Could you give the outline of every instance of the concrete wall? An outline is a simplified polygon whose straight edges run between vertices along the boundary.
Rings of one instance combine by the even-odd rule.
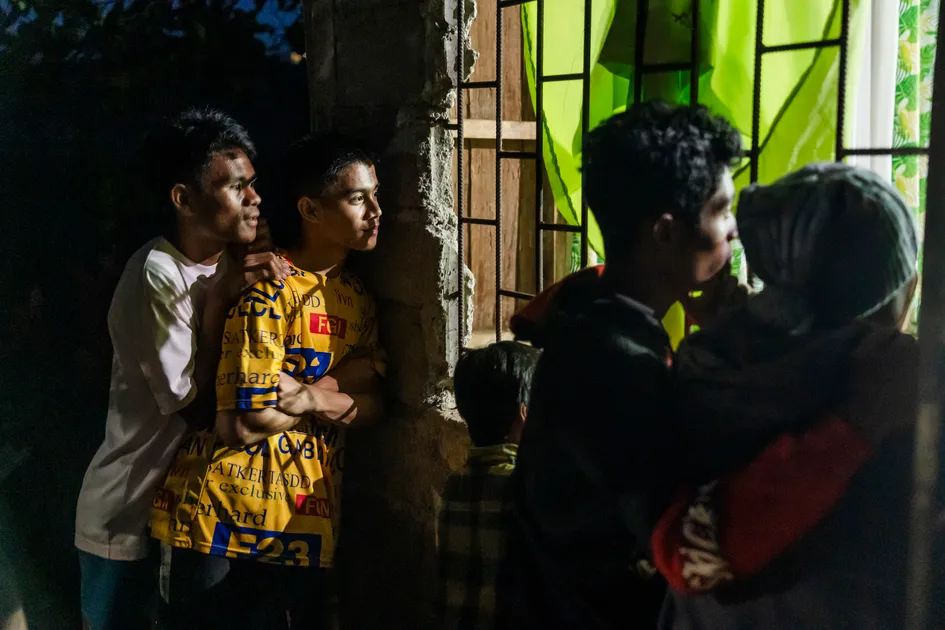
[[[456,320],[457,265],[456,232],[451,169],[453,140],[443,126],[452,102],[456,17],[452,0],[310,0],[306,7],[307,51],[314,128],[335,128],[369,137],[384,150],[378,166],[383,214],[378,250],[362,259],[365,278],[379,299],[382,339],[390,358],[389,388],[392,396],[391,416],[382,425],[349,432],[346,451],[342,530],[337,560],[342,623],[345,630],[432,628],[435,590],[434,518],[438,494],[448,472],[462,464],[469,444],[465,426],[456,416],[449,386],[460,334],[468,335],[469,321],[460,327]],[[472,278],[468,271],[463,275],[464,295],[470,295]]]

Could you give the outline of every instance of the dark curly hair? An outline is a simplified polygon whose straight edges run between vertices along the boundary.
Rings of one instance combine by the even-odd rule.
[[[165,201],[172,187],[179,183],[194,185],[199,183],[211,161],[214,154],[229,151],[242,150],[251,161],[256,158],[256,149],[246,129],[228,115],[218,110],[207,108],[191,108],[163,121],[152,130],[145,142],[145,161],[152,191],[161,201]]]
[[[699,224],[700,210],[717,189],[724,168],[733,165],[741,154],[741,135],[725,118],[714,115],[705,107],[674,106],[658,100],[636,105],[602,123],[587,136],[583,153],[583,184],[588,202],[600,227],[607,247],[625,247],[633,232],[643,220],[668,212],[682,218],[694,227]]]

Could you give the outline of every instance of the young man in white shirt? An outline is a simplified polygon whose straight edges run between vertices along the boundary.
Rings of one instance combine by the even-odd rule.
[[[150,138],[147,155],[155,195],[174,206],[177,227],[170,238],[160,237],[148,242],[129,259],[114,294],[107,319],[114,352],[105,438],[86,472],[77,505],[75,544],[80,555],[82,614],[88,630],[132,630],[149,627],[157,576],[147,558],[149,545],[148,520],[152,500],[188,426],[201,426],[213,422],[215,376],[226,312],[244,287],[260,279],[282,280],[288,273],[288,264],[271,252],[247,253],[257,234],[260,197],[255,191],[254,146],[245,129],[224,113],[211,110],[189,110],[164,123]]]

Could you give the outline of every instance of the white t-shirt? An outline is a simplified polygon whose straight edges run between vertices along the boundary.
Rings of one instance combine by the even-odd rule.
[[[105,437],[85,475],[77,506],[75,544],[78,549],[107,559],[132,560],[147,557],[149,514],[154,493],[161,483],[186,429],[185,421],[177,413],[194,399],[197,392],[193,376],[199,328],[205,295],[218,265],[206,266],[192,262],[162,237],[147,243],[130,258],[117,285],[109,310],[108,326],[114,350]]]

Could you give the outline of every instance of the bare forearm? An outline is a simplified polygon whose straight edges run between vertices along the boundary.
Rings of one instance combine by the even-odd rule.
[[[333,375],[327,375],[320,378],[315,384],[320,388],[332,392],[340,392],[342,389],[341,384]]]
[[[198,388],[211,389],[220,359],[227,307],[221,301],[209,298],[204,310],[195,361],[194,376]]]
[[[216,416],[216,429],[224,443],[231,448],[239,448],[256,443],[269,437],[290,429],[296,425],[300,418],[295,416],[291,416],[274,409],[265,409],[241,412],[231,411],[218,412]]]
[[[215,393],[213,385],[221,352],[226,310],[222,303],[209,299],[203,315],[194,364],[193,379],[197,394],[190,404],[179,412],[181,416],[193,429],[205,429],[211,425],[215,406]]]
[[[324,378],[313,384],[302,384],[292,379],[291,375],[283,373],[280,381],[277,407],[281,412],[295,416],[313,415],[320,421],[341,426],[359,426],[373,422],[381,418],[384,411],[381,380],[371,366],[369,376],[362,368],[357,368],[343,377],[329,380]],[[345,389],[354,384],[360,385],[357,389]]]
[[[374,362],[370,356],[359,356],[353,357],[349,356],[344,359],[339,366],[318,380],[315,384],[320,388],[334,392],[369,392],[373,387],[377,378]]]
[[[375,422],[381,418],[383,411],[383,404],[380,396],[375,393],[359,393],[351,394],[319,388],[318,384],[310,386],[319,390],[314,397],[317,402],[311,413],[321,420],[333,424],[344,426],[361,426]]]

